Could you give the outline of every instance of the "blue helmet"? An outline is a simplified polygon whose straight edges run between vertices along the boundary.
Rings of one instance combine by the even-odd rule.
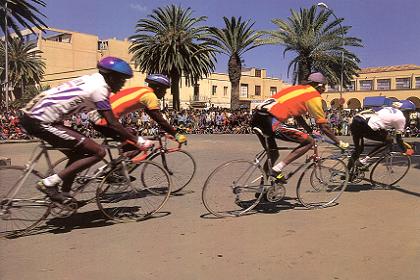
[[[98,62],[97,67],[100,71],[100,72],[107,73],[117,73],[127,78],[129,78],[133,77],[133,72],[129,64],[123,60],[115,57],[114,57],[109,56],[102,59]]]
[[[145,81],[149,84],[152,84],[161,86],[166,87],[170,87],[171,85],[170,78],[169,80],[168,76],[161,74],[151,74],[147,76]]]

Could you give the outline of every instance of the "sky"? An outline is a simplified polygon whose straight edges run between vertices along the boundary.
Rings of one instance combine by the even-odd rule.
[[[203,24],[210,26],[223,27],[223,17],[240,16],[245,20],[254,21],[254,30],[275,30],[277,26],[272,23],[273,18],[286,20],[291,14],[291,10],[297,11],[301,8],[308,8],[320,1],[302,0],[179,0],[175,1],[153,0],[45,0],[46,7],[40,7],[41,12],[46,15],[45,22],[49,27],[98,35],[100,39],[116,38],[121,40],[134,34],[137,21],[143,18],[147,18],[156,8],[172,4],[179,5],[184,8],[190,7],[193,11],[193,16],[207,16],[207,20]],[[407,64],[420,64],[420,0],[323,0],[338,18],[344,18],[343,25],[352,26],[348,35],[362,39],[364,47],[351,49],[361,59],[360,68]],[[243,58],[246,66],[267,69],[268,76],[280,78],[286,81],[290,81],[290,76],[287,72],[287,67],[294,55],[290,53],[283,54],[284,47],[276,45],[258,47],[244,54]],[[218,54],[216,72],[227,72],[227,56]]]

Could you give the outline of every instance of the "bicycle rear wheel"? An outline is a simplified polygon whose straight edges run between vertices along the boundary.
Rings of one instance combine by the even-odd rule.
[[[155,154],[149,159],[155,161],[162,165],[168,172],[171,176],[173,185],[171,189],[171,193],[175,193],[181,191],[184,187],[188,185],[194,176],[196,171],[196,164],[194,159],[191,154],[186,151],[182,150],[178,150],[173,152],[164,153],[165,161],[160,153]]]
[[[149,217],[161,209],[169,197],[171,188],[171,180],[170,176],[165,169],[156,163],[151,161],[146,160],[128,168],[129,178],[123,175],[124,173],[123,167],[120,165],[107,175],[97,188],[96,197],[97,205],[107,218],[124,221],[125,220],[141,220]]]
[[[370,180],[373,185],[388,186],[392,186],[399,182],[407,173],[410,167],[411,163],[410,157],[402,153],[396,152],[390,152],[385,155],[378,160],[374,165],[370,174]]]
[[[264,174],[260,166],[245,160],[235,160],[224,163],[219,166],[210,174],[205,183],[202,192],[202,200],[206,208],[209,212],[217,217],[222,217],[239,216],[248,212],[258,204],[263,194],[264,186]]]
[[[304,170],[299,179],[297,187],[297,196],[302,205],[308,208],[321,208],[333,205],[344,191],[347,186],[349,175],[346,164],[342,160],[334,158],[323,158],[316,162],[312,163]]]
[[[51,205],[49,201],[46,201],[45,196],[35,188],[36,182],[41,179],[40,175],[35,171],[26,174],[25,167],[21,166],[0,166],[0,236],[9,237],[23,235],[33,229],[43,221],[49,214]],[[18,185],[23,182],[22,186],[18,189]]]

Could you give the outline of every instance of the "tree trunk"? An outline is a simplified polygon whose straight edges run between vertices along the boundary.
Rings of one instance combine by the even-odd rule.
[[[173,72],[171,75],[171,92],[173,96],[173,109],[177,111],[179,111],[180,107],[180,95],[179,86],[180,76],[177,72]]]
[[[236,54],[234,54],[230,56],[228,64],[228,69],[229,77],[231,84],[231,109],[234,110],[239,109],[240,105],[240,101],[239,94],[240,89],[241,67],[241,62],[240,57]]]

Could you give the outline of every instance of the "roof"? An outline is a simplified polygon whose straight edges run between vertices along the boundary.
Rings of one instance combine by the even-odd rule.
[[[374,67],[362,68],[359,72],[359,74],[365,73],[384,72],[396,71],[411,70],[420,70],[420,66],[413,64],[403,64],[405,65],[386,66]]]

